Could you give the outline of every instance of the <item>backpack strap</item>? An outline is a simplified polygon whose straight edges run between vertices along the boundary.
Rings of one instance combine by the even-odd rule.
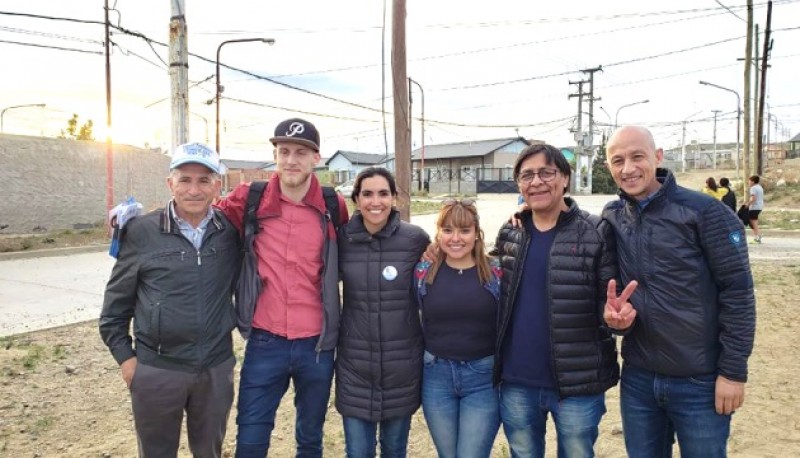
[[[248,237],[252,237],[259,231],[256,215],[257,210],[260,202],[268,183],[267,181],[253,181],[250,186],[246,203],[245,211],[243,217],[242,229],[245,236],[245,241],[249,242]],[[248,246],[247,242],[244,246]]]
[[[332,187],[324,186],[322,188],[325,205],[335,229],[338,231],[341,225],[338,193]]]

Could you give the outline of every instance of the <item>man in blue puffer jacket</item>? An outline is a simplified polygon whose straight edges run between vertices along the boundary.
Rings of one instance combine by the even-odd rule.
[[[755,330],[755,299],[743,224],[720,201],[677,185],[672,172],[658,167],[663,159],[663,149],[657,149],[651,133],[645,128],[629,126],[616,131],[607,145],[608,166],[620,192],[620,199],[607,205],[602,214],[615,229],[621,281],[624,285],[635,280],[639,285],[630,299],[636,312],[632,323],[607,308],[604,317],[609,327],[623,329],[622,355],[624,363],[621,380],[621,406],[627,454],[634,457],[670,456],[676,434],[683,457],[725,457],[732,413],[743,404],[748,360],[752,350]]]

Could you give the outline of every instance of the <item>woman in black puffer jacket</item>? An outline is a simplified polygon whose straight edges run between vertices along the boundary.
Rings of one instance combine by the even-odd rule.
[[[405,456],[411,418],[420,405],[423,341],[418,308],[413,296],[414,267],[429,242],[429,237],[421,228],[402,221],[394,205],[397,192],[393,176],[386,169],[370,167],[361,171],[355,181],[352,198],[358,208],[349,223],[339,230],[339,266],[344,295],[335,372],[336,376],[336,408],[343,417],[347,456],[375,456],[376,434],[380,428],[381,453],[385,456]]]

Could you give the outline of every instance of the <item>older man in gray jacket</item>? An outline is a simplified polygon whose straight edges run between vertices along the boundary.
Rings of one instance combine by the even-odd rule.
[[[140,456],[147,457],[177,456],[183,415],[186,411],[189,445],[195,457],[219,457],[233,398],[233,369],[235,364],[231,333],[237,323],[231,298],[238,266],[238,233],[222,214],[210,206],[220,189],[220,166],[218,154],[203,144],[180,145],[174,152],[167,181],[173,196],[166,207],[129,221],[122,230],[120,252],[107,286],[99,325],[101,335],[121,369],[123,379],[130,390]],[[128,331],[133,319],[133,337]]]

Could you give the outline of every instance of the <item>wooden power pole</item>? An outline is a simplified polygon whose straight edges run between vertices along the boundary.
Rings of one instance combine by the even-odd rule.
[[[758,136],[756,140],[755,163],[755,173],[759,175],[763,174],[764,158],[763,133],[766,81],[766,77],[768,65],[769,53],[771,49],[771,30],[772,0],[768,2],[767,18],[761,68],[761,75],[758,104],[757,129]]]
[[[395,176],[398,194],[397,199],[397,206],[402,220],[410,221],[411,154],[410,143],[406,57],[405,23],[406,17],[406,0],[393,0],[392,27],[392,54],[391,58],[393,81],[395,156]]]
[[[751,149],[750,138],[751,129],[750,131],[751,110],[750,106],[751,98],[751,76],[753,45],[753,0],[747,0],[747,22],[746,43],[745,60],[744,83],[744,106],[743,110],[744,120],[744,126],[743,131],[744,135],[743,144],[743,148],[744,152],[742,160],[742,166],[744,178],[743,183],[744,194],[747,195],[747,179],[751,174],[750,169],[749,158]]]

